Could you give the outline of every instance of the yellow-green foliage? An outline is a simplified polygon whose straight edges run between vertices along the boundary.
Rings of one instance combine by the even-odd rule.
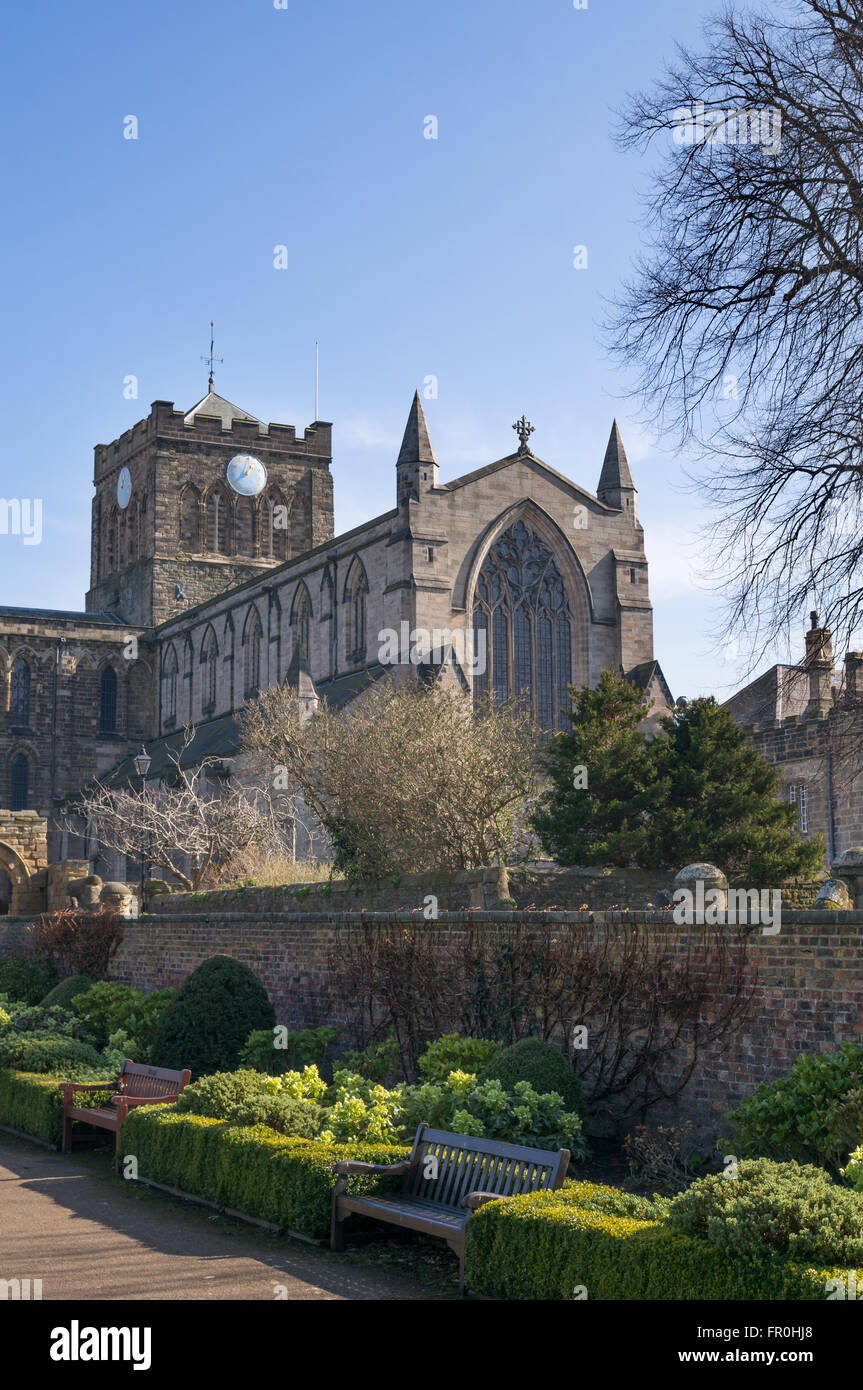
[[[600,1207],[616,1205],[629,1194],[602,1195],[614,1191],[576,1182],[555,1193],[539,1193],[488,1204],[472,1216],[468,1227],[466,1273],[470,1289],[495,1298],[526,1300],[569,1300],[585,1296],[576,1291],[585,1288],[588,1300],[825,1300],[828,1280],[847,1278],[847,1269],[810,1269],[776,1257],[735,1260],[700,1240],[675,1233],[659,1221],[585,1208],[585,1200]],[[863,1282],[863,1269],[856,1278]]]
[[[409,1155],[408,1148],[383,1144],[329,1144],[283,1136],[262,1125],[246,1128],[203,1116],[179,1113],[172,1107],[144,1107],[132,1112],[122,1127],[121,1154],[136,1156],[141,1175],[223,1206],[315,1238],[327,1237],[330,1225],[332,1190],[336,1180],[332,1170],[335,1161],[352,1159],[381,1164],[397,1163]],[[403,1178],[352,1177],[351,1191],[374,1192],[399,1190]]]

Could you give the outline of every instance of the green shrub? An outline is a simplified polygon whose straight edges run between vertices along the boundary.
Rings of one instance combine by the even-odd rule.
[[[271,1027],[275,1025],[275,1013],[263,985],[248,967],[228,956],[213,956],[189,975],[157,1024],[150,1059],[154,1065],[177,1068],[190,1067],[194,1077],[235,1068],[250,1032]]]
[[[791,1163],[777,1163],[768,1159],[740,1160],[735,1178],[720,1174],[703,1177],[671,1202],[667,1219],[672,1228],[686,1235],[700,1237],[723,1254],[752,1257],[769,1250],[802,1262],[863,1264],[863,1195],[835,1184],[824,1169]]]
[[[667,1214],[671,1199],[657,1194],[648,1197],[610,1186],[579,1180],[566,1180],[561,1191],[567,1202],[573,1202],[584,1210],[618,1216],[634,1217],[641,1220],[655,1220],[663,1218]]]
[[[585,1207],[585,1184],[571,1184],[561,1190],[506,1199],[488,1204],[471,1216],[467,1234],[466,1273],[469,1289],[497,1299],[534,1300],[569,1300],[585,1296],[578,1290],[585,1289],[589,1300],[824,1300],[829,1279],[847,1279],[848,1268],[811,1269],[765,1251],[744,1259],[732,1257],[704,1241],[683,1234],[664,1223]],[[863,1269],[856,1276],[863,1282]]]
[[[322,1061],[328,1049],[336,1044],[339,1037],[338,1030],[325,1026],[321,1028],[290,1031],[281,1034],[279,1029],[261,1029],[250,1032],[239,1058],[239,1066],[252,1068],[274,1075]]]
[[[863,1193],[863,1143],[850,1154],[846,1167],[841,1170],[842,1175],[845,1179],[856,1191]]]
[[[178,1112],[195,1114],[212,1118],[224,1119],[230,1110],[237,1105],[271,1093],[266,1074],[248,1069],[242,1069],[237,1071],[219,1072],[208,1075],[190,1083],[179,1096],[177,1106]]]
[[[398,1044],[394,1038],[390,1037],[358,1051],[351,1050],[344,1052],[340,1060],[341,1068],[353,1074],[357,1074],[374,1083],[385,1084],[401,1079],[402,1075]]]
[[[0,1124],[38,1138],[57,1148],[61,1144],[63,1099],[56,1080],[42,1075],[29,1075],[0,1067]],[[100,1080],[99,1076],[93,1076],[91,1080]]]
[[[337,1070],[327,1097],[332,1103],[324,1112],[325,1127],[321,1136],[331,1142],[347,1142],[362,1141],[392,1143],[402,1138],[402,1095],[400,1087],[391,1091],[367,1078],[345,1070]]]
[[[526,1038],[498,1052],[480,1075],[481,1080],[495,1079],[501,1081],[505,1089],[512,1090],[517,1081],[527,1081],[537,1093],[557,1092],[561,1097],[567,1110],[581,1112],[582,1104],[580,1086],[565,1057],[557,1048],[537,1038]]]
[[[88,1041],[86,1025],[71,1010],[55,1005],[12,1003],[5,1011],[9,1016],[9,1022],[2,1027],[12,1029],[18,1033],[50,1033],[77,1038],[82,1041]]]
[[[173,989],[164,989],[148,993],[129,986],[103,981],[94,984],[86,983],[72,1001],[77,1014],[86,1023],[90,1040],[98,1047],[105,1047],[111,1034],[121,1031],[134,1041],[133,1049],[138,1055],[138,1060],[144,1060],[152,1045],[159,1020],[177,994]]]
[[[22,1001],[28,1004],[37,1004],[57,982],[56,970],[51,963],[39,957],[26,959],[19,955],[11,954],[0,957],[0,994],[7,994],[10,999]]]
[[[71,1010],[72,1002],[74,998],[90,988],[92,983],[85,975],[75,975],[62,980],[50,990],[41,1001],[42,1007],[56,1006]]]
[[[68,1080],[93,1080],[108,1079],[105,1059],[91,1046],[76,1039],[56,1034],[18,1033],[6,1031],[0,1035],[0,1067],[36,1074],[49,1075]]]
[[[495,1055],[501,1051],[501,1044],[497,1041],[452,1034],[442,1036],[430,1044],[418,1061],[419,1070],[424,1080],[434,1082],[443,1082],[454,1071],[477,1074],[490,1064]]]
[[[724,1143],[725,1150],[741,1157],[762,1157],[820,1164],[835,1172],[850,1150],[863,1139],[863,1045],[845,1044],[832,1052],[820,1055],[805,1054],[798,1057],[787,1077],[770,1083],[763,1083],[728,1117],[734,1127],[734,1138]]]
[[[307,1139],[315,1139],[323,1128],[326,1112],[323,1108],[312,1101],[275,1094],[262,1094],[248,1099],[230,1108],[226,1117],[231,1124],[249,1127],[263,1125],[281,1134]]]
[[[131,1113],[122,1128],[121,1152],[138,1157],[140,1175],[318,1240],[329,1235],[334,1163],[343,1158],[388,1165],[402,1161],[410,1152],[403,1147],[367,1144],[339,1146],[283,1136],[266,1127],[246,1128],[198,1115],[177,1113],[176,1107],[143,1107]],[[404,1178],[352,1177],[349,1190],[360,1193],[399,1191]]]

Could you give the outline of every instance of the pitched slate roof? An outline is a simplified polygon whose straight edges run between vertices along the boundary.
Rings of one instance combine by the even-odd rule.
[[[224,429],[229,428],[233,420],[263,424],[258,418],[253,416],[211,390],[204,398],[195,405],[191,409],[184,417],[184,424],[192,423],[197,415],[216,416],[220,419]]]

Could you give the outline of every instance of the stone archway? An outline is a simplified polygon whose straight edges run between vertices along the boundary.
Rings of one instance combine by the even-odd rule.
[[[44,883],[36,884],[37,876],[44,873],[47,868],[47,820],[34,811],[11,812],[0,808],[0,864],[8,875],[12,888],[12,898],[9,907],[10,915],[19,915],[39,910],[43,904]]]

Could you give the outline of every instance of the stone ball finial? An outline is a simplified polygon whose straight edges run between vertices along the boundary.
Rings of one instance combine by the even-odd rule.
[[[728,886],[727,879],[724,873],[717,866],[704,862],[688,864],[675,875],[674,884],[677,888],[693,888],[696,883],[700,881],[704,884],[705,892],[714,887],[726,891]]]

